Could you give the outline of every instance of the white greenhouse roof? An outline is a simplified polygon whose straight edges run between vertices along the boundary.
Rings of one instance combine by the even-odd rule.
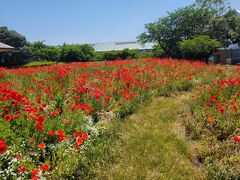
[[[145,43],[143,44],[139,42],[134,41],[131,41],[127,42],[114,42],[98,43],[90,44],[95,50],[95,51],[99,52],[110,51],[118,51],[126,49],[135,50],[151,50],[155,44],[156,43]]]

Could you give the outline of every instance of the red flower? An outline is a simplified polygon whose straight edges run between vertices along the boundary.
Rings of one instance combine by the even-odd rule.
[[[47,135],[48,134],[50,136],[55,136],[55,132],[51,131],[48,131]]]
[[[236,143],[240,143],[240,137],[238,136],[239,137],[234,137],[234,139],[233,139]]]
[[[38,180],[38,172],[39,174],[38,169],[32,169],[32,173],[31,177],[32,175],[32,180]]]
[[[36,139],[32,137],[31,137],[27,140],[32,143],[36,141]]]
[[[15,157],[15,158],[20,159],[21,157],[20,153],[19,155],[18,153]]]
[[[76,143],[79,145],[83,144],[83,139],[79,137],[76,139]]]
[[[10,122],[12,120],[12,116],[9,114],[7,114],[4,116],[4,120]]]
[[[0,140],[0,154],[4,154],[7,150],[7,146],[5,141],[4,140]]]
[[[3,109],[5,110],[3,111],[9,111],[11,109],[7,106],[6,105]]]
[[[41,98],[37,98],[36,101],[36,102],[40,104],[42,99]]]
[[[44,109],[47,105],[48,104],[42,104],[42,106]]]
[[[76,137],[79,137],[81,135],[80,132],[76,131],[72,134]]]
[[[81,135],[84,140],[88,140],[89,138],[86,132],[81,132]]]
[[[38,121],[36,123],[36,127],[39,131],[43,131],[44,129],[43,123]]]
[[[60,135],[59,134],[58,139],[60,142],[64,140],[64,135]]]
[[[46,164],[41,166],[41,170],[44,172],[49,170],[49,166],[50,165]]]
[[[63,137],[64,133],[62,130],[58,130],[54,133],[60,136],[61,134]]]
[[[38,146],[39,149],[44,149],[46,146],[46,144],[42,142],[42,144],[41,142]]]
[[[40,122],[44,122],[46,118],[47,117],[43,115],[39,115],[41,116],[38,116],[37,121]]]
[[[26,169],[26,167],[24,166],[22,166],[18,168],[18,172],[21,173],[25,171]]]
[[[214,118],[213,117],[209,117],[208,119],[208,123],[213,123],[214,122]]]
[[[78,144],[76,144],[75,143],[74,148],[77,152],[79,149],[79,148]]]
[[[51,116],[55,116],[59,114],[60,112],[61,114],[61,110],[59,109],[60,110],[55,110],[50,113]]]

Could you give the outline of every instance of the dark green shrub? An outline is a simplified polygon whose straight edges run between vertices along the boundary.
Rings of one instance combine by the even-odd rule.
[[[64,45],[61,49],[60,57],[60,61],[63,62],[85,62],[92,61],[94,58],[94,50],[91,46],[87,45]]]

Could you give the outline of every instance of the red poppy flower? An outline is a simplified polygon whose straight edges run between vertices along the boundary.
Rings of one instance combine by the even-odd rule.
[[[55,136],[55,132],[51,131],[48,131],[47,135],[48,134],[50,136]]]
[[[26,167],[24,166],[22,166],[18,168],[18,172],[21,173],[25,171],[26,171]]]
[[[12,116],[9,114],[7,114],[4,116],[4,120],[10,122],[12,120]]]
[[[81,132],[81,136],[84,140],[88,140],[89,138],[86,132]]]
[[[32,143],[36,141],[36,138],[31,137],[27,140]]]
[[[40,104],[42,100],[41,98],[37,98],[36,101],[36,102]]]
[[[0,154],[4,154],[7,150],[7,146],[5,141],[4,140],[0,140]]]
[[[38,172],[39,174],[38,169],[32,169],[32,176],[31,174],[32,180],[38,180]]]
[[[38,121],[36,121],[36,127],[39,131],[43,131],[44,129],[43,123]]]
[[[39,149],[44,149],[46,146],[46,144],[42,142],[42,144],[41,142],[38,146]]]
[[[47,117],[43,115],[39,115],[41,116],[38,116],[37,121],[40,122],[44,122],[46,118]]]
[[[64,135],[60,135],[59,134],[58,139],[60,142],[64,140],[64,138],[65,140]]]
[[[47,105],[48,104],[42,104],[42,106],[44,109]]]
[[[76,131],[72,134],[76,137],[79,137],[81,135],[80,132]]]
[[[54,133],[60,136],[61,134],[63,137],[64,133],[62,130],[58,130]]]
[[[76,144],[75,143],[74,148],[77,152],[79,149],[79,148],[78,144]]]
[[[3,111],[9,111],[11,109],[7,106],[6,105],[3,109],[5,110]]]
[[[18,153],[15,157],[15,158],[20,159],[21,157],[20,153],[19,155]]]
[[[208,119],[208,123],[213,123],[214,122],[214,118],[213,117],[209,117]]]
[[[83,139],[79,137],[76,139],[76,143],[79,145],[83,144]]]
[[[237,143],[240,143],[240,136],[236,137],[234,137],[234,141]]]
[[[44,172],[49,170],[49,166],[50,165],[46,164],[41,166],[41,170]]]

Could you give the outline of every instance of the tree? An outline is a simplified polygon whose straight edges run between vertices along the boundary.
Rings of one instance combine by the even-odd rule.
[[[240,39],[240,17],[238,16],[236,11],[231,9],[229,5],[229,0],[196,0],[196,4],[198,8],[202,8],[203,9],[207,12],[212,14],[212,16],[208,24],[205,29],[205,34],[213,38],[218,39],[226,48],[229,44],[234,43],[239,43]]]
[[[224,17],[226,20],[228,30],[229,30],[227,35],[231,42],[232,43],[240,43],[240,18],[237,13],[236,10],[231,10],[229,11],[224,16]]]
[[[229,9],[230,8],[229,5],[229,0],[196,0],[196,5],[200,6],[198,7],[204,9],[208,11],[209,11],[216,16],[221,16],[225,14]]]
[[[167,17],[161,18],[156,22],[152,23],[146,24],[145,29],[146,27],[146,32],[143,33],[138,37],[140,41],[145,42],[157,42],[160,47],[164,50],[167,56],[178,57],[178,42],[192,37],[197,35],[201,35],[205,32],[202,31],[209,22],[211,14],[207,13],[205,10],[196,8],[195,4],[184,8],[179,9],[171,13],[169,13]]]
[[[87,45],[65,45],[61,48],[60,61],[65,62],[85,62],[92,61],[94,58],[94,50],[91,46]]]
[[[3,53],[0,54],[0,66],[17,66],[27,62],[27,61],[29,57],[29,50],[27,47],[27,43],[26,38],[22,35],[16,32],[17,31],[10,30],[6,27],[0,27],[0,42],[2,42],[9,45],[14,47],[15,49],[9,52]]]
[[[20,48],[26,46],[27,44],[26,38],[22,35],[16,32],[17,31],[10,30],[6,27],[0,27],[0,42],[7,44],[16,48]]]
[[[38,41],[29,45],[30,53],[30,61],[58,61],[60,56],[60,47],[48,46],[45,43],[44,45],[44,41]]]
[[[155,57],[162,58],[166,56],[163,49],[158,45],[155,45],[153,48],[152,52],[152,56]]]
[[[208,36],[202,35],[204,36],[198,36],[194,37],[191,39],[180,42],[179,45],[181,51],[185,58],[192,59],[203,59],[207,64],[209,58],[217,49],[217,48],[221,47],[221,43],[215,39],[213,39]]]
[[[102,58],[99,58],[105,61],[119,60],[122,59],[120,60],[131,59],[136,59],[138,57],[138,53],[137,50],[133,50],[126,49],[119,51],[111,51],[100,53],[102,54]]]

